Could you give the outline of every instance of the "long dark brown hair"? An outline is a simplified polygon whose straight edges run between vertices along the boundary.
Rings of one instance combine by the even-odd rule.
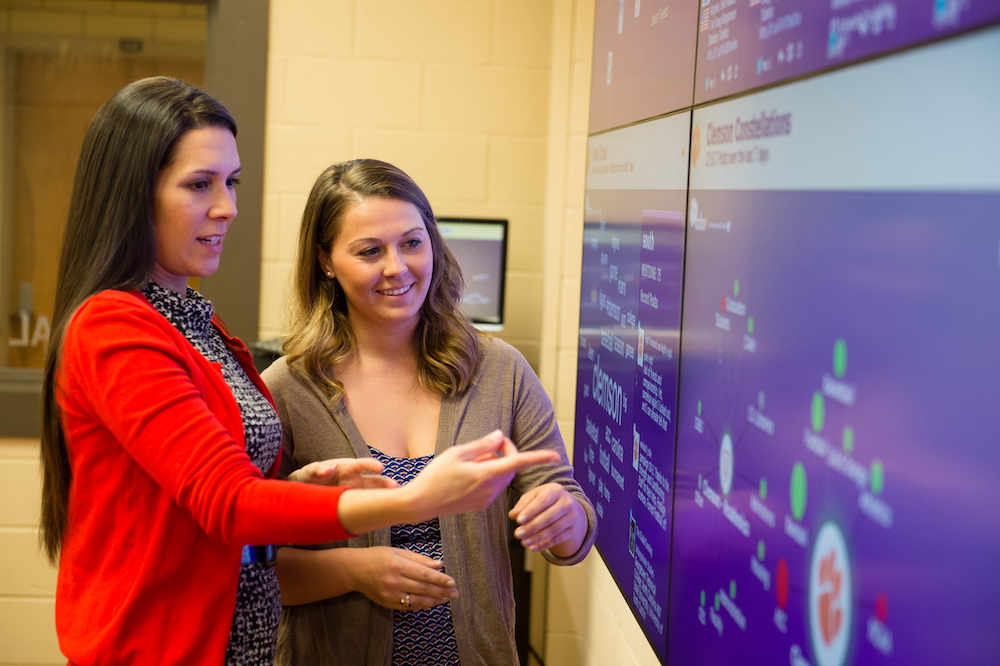
[[[332,376],[331,368],[354,354],[356,342],[347,309],[346,297],[335,279],[328,278],[318,260],[317,248],[329,255],[345,214],[362,201],[373,198],[395,199],[413,204],[424,222],[432,248],[433,264],[432,277],[414,336],[419,381],[425,388],[442,395],[454,395],[465,391],[471,383],[478,360],[478,335],[470,320],[459,310],[464,286],[460,266],[443,241],[429,202],[423,192],[407,174],[393,165],[375,159],[359,159],[330,166],[317,179],[307,201],[300,229],[295,269],[295,312],[284,348],[289,362],[309,376],[336,402],[343,394],[343,385]]]
[[[127,85],[107,101],[94,116],[84,139],[76,171],[60,259],[50,340],[44,369],[41,450],[43,477],[41,517],[41,543],[51,562],[57,559],[67,522],[71,470],[57,402],[57,379],[62,343],[67,325],[78,307],[89,297],[106,289],[131,290],[140,288],[149,279],[156,258],[153,219],[155,183],[160,170],[172,162],[179,138],[189,130],[207,127],[226,128],[236,135],[236,123],[219,101],[187,83],[169,77],[151,77]]]

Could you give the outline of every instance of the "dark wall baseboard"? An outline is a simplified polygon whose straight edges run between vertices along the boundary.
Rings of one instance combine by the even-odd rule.
[[[0,437],[40,438],[41,414],[41,390],[43,373],[41,369],[0,368]]]

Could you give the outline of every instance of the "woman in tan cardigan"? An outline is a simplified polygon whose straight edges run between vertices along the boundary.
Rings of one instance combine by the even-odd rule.
[[[335,457],[375,458],[385,465],[386,474],[403,484],[429,461],[454,445],[500,428],[523,450],[556,450],[560,461],[517,474],[511,488],[522,496],[508,516],[518,523],[514,536],[555,564],[573,564],[586,556],[597,532],[593,507],[573,477],[550,402],[526,360],[508,344],[477,331],[458,308],[463,290],[460,269],[439,234],[429,203],[417,185],[401,170],[377,160],[358,160],[329,167],[314,185],[303,216],[296,270],[297,315],[285,347],[286,355],[263,374],[275,398],[284,433],[283,474],[315,461]],[[507,545],[507,497],[500,497],[484,510],[382,531],[319,549],[282,548],[277,567],[285,608],[279,644],[279,664],[516,664],[513,597]]]

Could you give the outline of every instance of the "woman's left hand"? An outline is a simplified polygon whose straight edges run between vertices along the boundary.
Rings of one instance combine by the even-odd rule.
[[[337,486],[343,486],[353,488],[394,488],[399,485],[393,480],[380,474],[384,466],[379,462],[371,458],[349,459],[331,459],[308,464],[290,474],[286,480],[320,485]]]
[[[509,513],[509,517],[519,524],[513,535],[526,547],[533,551],[551,549],[554,554],[560,557],[569,557],[579,550],[586,532],[587,518],[583,508],[571,494],[560,484],[554,482],[535,487],[523,495]]]

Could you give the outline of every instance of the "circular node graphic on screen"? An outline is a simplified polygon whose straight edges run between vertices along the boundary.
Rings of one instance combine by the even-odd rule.
[[[880,495],[884,489],[885,478],[884,475],[884,467],[881,461],[876,459],[872,463],[870,469],[870,483],[871,491],[876,495]]]
[[[775,581],[775,592],[777,605],[783,610],[787,609],[789,593],[789,573],[787,561],[783,558],[777,561]]]
[[[825,419],[825,402],[822,393],[818,392],[813,393],[811,404],[810,414],[811,420],[811,426],[814,432],[818,434],[823,430]]]
[[[806,474],[804,466],[801,462],[796,462],[793,467],[790,482],[790,506],[793,518],[797,521],[801,521],[804,516],[806,506],[807,494],[807,485]]]
[[[729,433],[723,435],[720,451],[719,464],[720,484],[721,490],[724,495],[728,495],[731,491],[733,480],[734,463],[733,456],[733,446],[732,439]]]
[[[834,373],[837,378],[843,378],[847,367],[847,348],[846,341],[842,339],[837,339],[834,346],[833,355],[833,365]]]
[[[809,579],[809,614],[810,634],[816,666],[842,666],[845,662],[850,642],[850,633],[852,618],[852,582],[850,562],[846,543],[839,527],[834,522],[827,522],[820,528],[813,546]]]
[[[842,432],[842,447],[845,452],[852,453],[854,449],[855,441],[855,436],[853,428],[849,426],[845,426]]]

